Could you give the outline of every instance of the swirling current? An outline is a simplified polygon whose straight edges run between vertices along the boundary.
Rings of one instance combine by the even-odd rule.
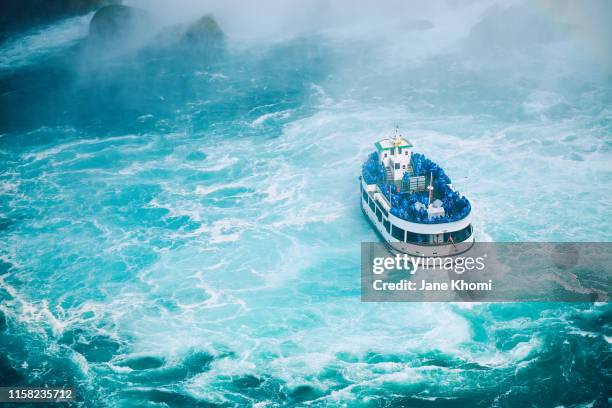
[[[74,385],[83,407],[314,406],[506,407],[605,406],[610,402],[611,306],[607,303],[569,304],[529,303],[360,303],[359,243],[378,239],[360,211],[358,180],[362,164],[375,141],[398,126],[419,150],[443,165],[458,190],[470,197],[477,239],[496,241],[608,242],[612,239],[610,196],[612,188],[612,83],[609,71],[549,18],[545,36],[501,38],[495,45],[487,46],[499,8],[487,11],[470,6],[458,28],[450,15],[424,23],[402,23],[371,33],[365,28],[311,30],[267,40],[229,36],[223,52],[206,56],[181,48],[138,50],[100,60],[82,50],[91,14],[65,19],[5,38],[0,49],[0,385]]]

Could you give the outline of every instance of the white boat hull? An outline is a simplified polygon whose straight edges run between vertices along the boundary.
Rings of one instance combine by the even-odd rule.
[[[382,198],[375,185],[367,185],[362,179],[360,197],[361,207],[364,213],[379,234],[388,245],[392,251],[408,254],[414,256],[437,257],[454,256],[466,252],[474,245],[474,234],[471,224],[471,213],[461,220],[447,223],[429,224],[423,224],[406,221],[389,213],[388,203]],[[417,236],[425,241],[421,243],[413,242],[407,242],[409,236]],[[460,239],[449,240],[445,237],[460,236]],[[404,231],[402,240],[397,238],[402,235],[397,231]]]

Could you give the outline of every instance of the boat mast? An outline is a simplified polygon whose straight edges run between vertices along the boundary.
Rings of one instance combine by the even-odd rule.
[[[429,193],[428,208],[430,208],[432,207],[432,203],[433,185],[433,172],[431,172],[430,175],[430,183],[428,187]]]

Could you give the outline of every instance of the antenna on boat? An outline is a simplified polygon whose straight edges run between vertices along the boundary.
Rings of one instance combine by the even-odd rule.
[[[395,129],[395,134],[394,138],[391,139],[391,143],[396,147],[400,147],[402,144],[401,134],[399,132],[399,126],[397,123]]]
[[[429,197],[428,204],[428,208],[431,208],[432,206],[432,202],[433,186],[433,172],[431,172],[430,175],[430,183],[428,187],[427,188],[429,191]]]
[[[393,136],[389,136],[388,138],[390,142],[394,145],[396,142],[398,136],[399,126],[397,123],[395,127],[395,132]]]

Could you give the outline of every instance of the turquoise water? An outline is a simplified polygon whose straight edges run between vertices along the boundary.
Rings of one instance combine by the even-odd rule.
[[[236,405],[283,406],[306,403],[316,406],[605,406],[609,403],[611,320],[610,304],[361,304],[359,277],[360,242],[378,240],[360,211],[357,176],[373,142],[399,125],[405,136],[446,170],[458,190],[470,197],[479,241],[611,241],[609,194],[612,184],[612,83],[609,72],[569,37],[511,46],[502,53],[473,51],[482,34],[477,30],[451,30],[435,20],[431,30],[399,32],[400,38],[328,31],[255,42],[229,41],[224,53],[210,58],[181,49],[141,50],[107,60],[97,60],[81,50],[89,16],[84,16],[18,35],[2,44],[0,63],[0,311],[0,384],[74,385],[86,406],[131,407]]]

